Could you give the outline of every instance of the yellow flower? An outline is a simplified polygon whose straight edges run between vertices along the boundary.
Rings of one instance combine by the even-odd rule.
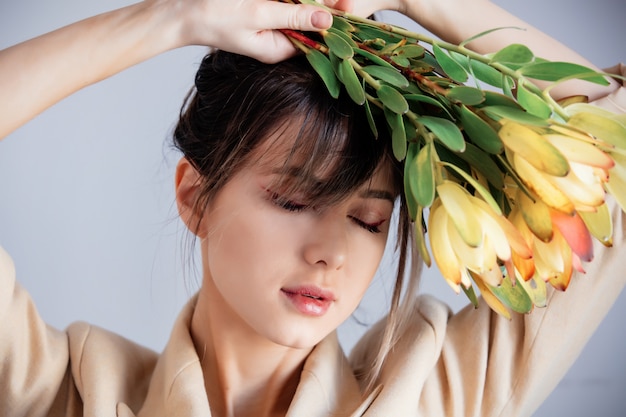
[[[593,257],[593,249],[591,237],[586,225],[578,213],[571,215],[552,209],[549,214],[553,226],[551,238],[547,241],[540,238],[532,232],[525,217],[519,207],[514,207],[509,217],[514,226],[518,229],[532,250],[534,256],[532,260],[514,258],[514,263],[519,273],[526,280],[530,279],[535,274],[559,290],[564,290],[568,287],[574,268],[584,273],[581,261],[591,261]]]
[[[578,211],[595,211],[597,207],[604,203],[605,195],[604,185],[608,180],[608,170],[614,166],[613,159],[593,143],[593,138],[589,136],[585,137],[576,131],[557,125],[546,128],[533,128],[514,122],[506,121],[498,133],[505,146],[507,158],[528,189],[532,190],[546,205],[562,212],[571,213]]]
[[[571,116],[567,123],[569,127],[591,134],[598,141],[604,144],[615,163],[615,165],[608,171],[609,179],[606,185],[607,190],[612,194],[623,209],[626,210],[626,115],[613,113],[593,105],[582,103],[577,103],[566,107],[565,110]]]
[[[475,280],[479,279],[492,286],[500,286],[503,276],[499,266],[503,265],[509,270],[510,277],[515,277],[513,262],[513,253],[523,259],[529,259],[532,255],[530,249],[522,236],[510,222],[502,215],[494,212],[486,202],[472,195],[457,183],[450,181],[445,181],[437,187],[437,196],[431,208],[429,219],[429,236],[434,259],[447,282],[456,292],[460,291],[462,284],[466,289],[471,286],[470,270]]]

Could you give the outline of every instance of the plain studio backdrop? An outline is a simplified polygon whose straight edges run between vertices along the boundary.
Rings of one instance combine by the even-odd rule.
[[[184,227],[177,218],[173,192],[173,174],[178,155],[169,146],[170,133],[205,48],[193,47],[166,53],[78,93],[50,109],[0,143],[0,243],[15,260],[19,282],[29,290],[46,322],[62,330],[72,321],[83,320],[111,330],[154,349],[162,350],[181,305],[197,290],[199,275],[188,265],[187,238]],[[622,318],[626,316],[626,294],[622,294],[571,370],[535,416],[622,417],[626,406],[626,332]],[[625,37],[626,0],[573,1],[569,0],[497,0],[499,4],[562,41],[603,68],[626,60]],[[14,1],[2,0],[0,7],[0,49],[83,18],[131,3],[123,0],[89,2],[78,0],[30,0]],[[341,341],[348,351],[365,328],[360,322],[371,323],[384,313],[389,287],[380,276],[394,276],[389,260],[385,260],[370,292],[354,316],[340,330]],[[433,267],[424,273],[421,291],[437,295],[457,309],[466,303],[465,297],[452,292]],[[393,14],[383,12],[383,18],[418,31],[424,30]]]

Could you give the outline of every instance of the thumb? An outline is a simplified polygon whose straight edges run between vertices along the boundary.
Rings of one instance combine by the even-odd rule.
[[[332,25],[332,15],[327,11],[317,6],[297,4],[297,5],[279,2],[266,2],[266,6],[264,9],[264,18],[258,21],[263,22],[267,29],[289,29],[307,31],[317,31],[327,29]]]

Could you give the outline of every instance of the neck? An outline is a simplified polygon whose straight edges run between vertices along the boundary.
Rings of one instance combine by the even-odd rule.
[[[229,314],[231,310],[219,295],[215,288],[211,288],[211,280],[204,280],[193,316],[191,326],[192,337],[201,362],[207,394],[213,415],[217,417],[265,417],[284,416],[295,393],[302,367],[311,349],[295,349],[275,344],[256,333],[246,324]]]

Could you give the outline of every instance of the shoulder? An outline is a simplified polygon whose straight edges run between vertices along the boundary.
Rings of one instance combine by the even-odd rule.
[[[121,336],[96,326],[81,322],[76,322],[69,326],[67,330],[68,335],[71,372],[76,386],[86,404],[91,399],[95,402],[110,399],[128,404],[131,408],[140,406],[144,401],[148,388],[158,357],[156,353]]]
[[[395,338],[396,342],[386,361],[388,366],[395,362],[400,366],[411,357],[429,358],[433,361],[437,360],[447,332],[448,323],[453,313],[447,304],[429,295],[422,295],[411,300],[402,314],[403,319]],[[383,339],[384,330],[387,324],[387,315],[378,322],[360,339],[351,352],[350,359],[353,368],[357,369],[372,363],[375,359]]]
[[[400,328],[399,338],[409,337],[418,333],[428,332],[437,333],[445,329],[447,322],[453,314],[449,306],[440,300],[430,295],[421,295],[409,301],[403,313],[404,318],[403,324]],[[387,316],[385,316],[370,328],[356,345],[355,350],[362,349],[366,349],[379,345],[382,337],[382,334],[387,323]]]

